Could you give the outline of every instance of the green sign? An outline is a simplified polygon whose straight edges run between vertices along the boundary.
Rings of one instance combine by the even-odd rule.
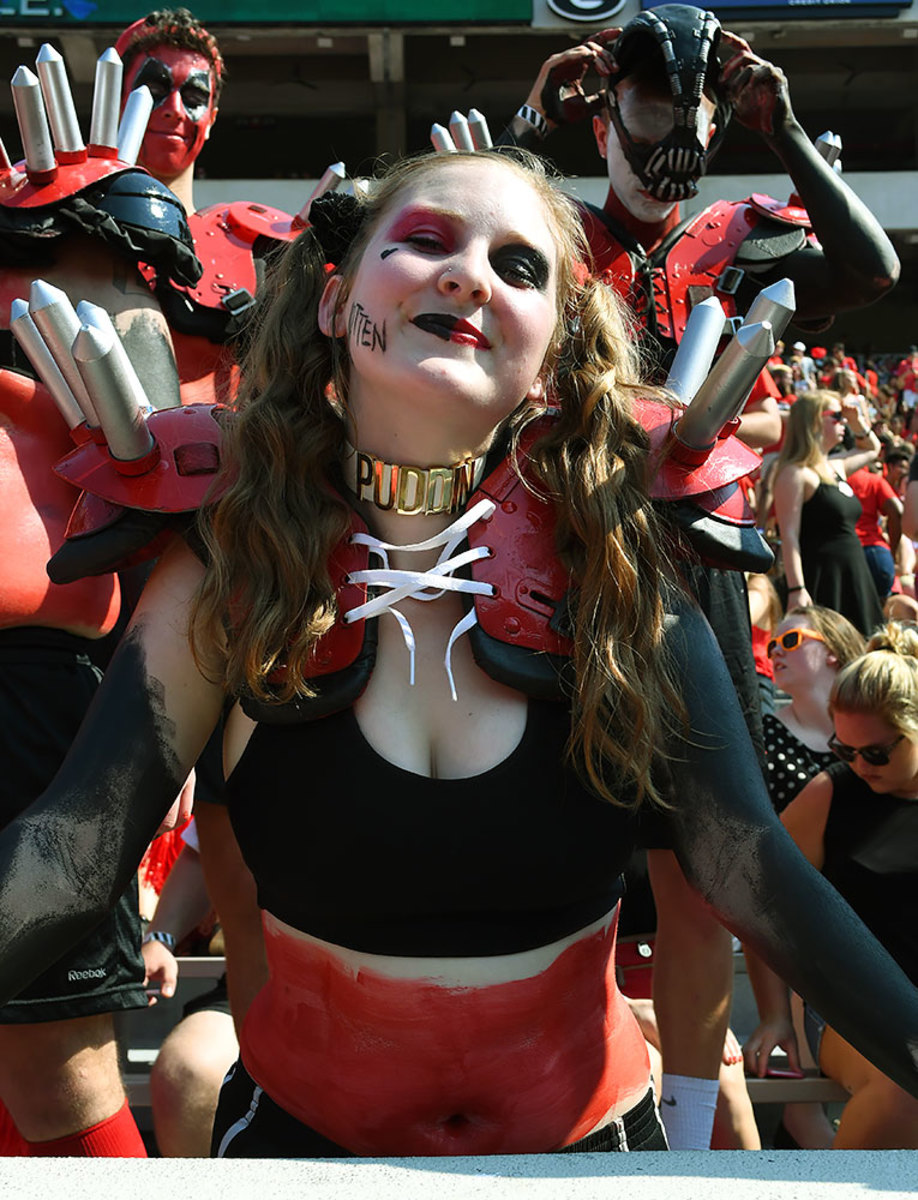
[[[268,24],[337,26],[345,25],[405,24],[456,23],[532,23],[532,0],[439,0],[433,13],[429,0],[263,0],[194,0],[188,5],[204,24],[222,25],[231,24],[249,25]],[[152,0],[145,6],[137,0],[0,0],[0,22],[36,24],[87,24],[126,25],[160,5]]]

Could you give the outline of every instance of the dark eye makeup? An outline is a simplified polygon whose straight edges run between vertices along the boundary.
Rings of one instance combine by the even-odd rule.
[[[191,71],[185,81],[178,90],[188,118],[197,121],[205,114],[210,98],[210,79],[205,71]],[[134,86],[147,85],[157,106],[167,99],[173,90],[174,82],[171,70],[159,60],[148,58],[136,76]]]
[[[456,239],[450,223],[450,216],[426,209],[412,208],[399,216],[387,237],[424,252],[434,254],[451,252]],[[544,290],[548,285],[551,271],[549,261],[544,253],[526,242],[510,242],[495,249],[490,255],[490,261],[496,273],[511,285]],[[382,254],[386,257],[393,251],[388,247]]]
[[[550,270],[549,263],[545,255],[535,248],[524,244],[511,244],[500,248],[491,255],[491,260],[496,272],[509,282],[544,290],[548,282]]]
[[[156,103],[158,103],[172,91],[172,78],[171,73],[165,65],[155,59],[147,59],[135,77],[133,87],[137,88],[144,85],[148,87]]]

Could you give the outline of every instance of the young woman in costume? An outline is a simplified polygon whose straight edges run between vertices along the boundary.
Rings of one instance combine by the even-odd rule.
[[[95,919],[138,856],[230,697],[224,758],[233,825],[259,889],[271,975],[244,1022],[240,1062],[218,1108],[214,1148],[223,1155],[439,1155],[662,1147],[644,1040],[614,981],[618,879],[649,811],[663,821],[689,879],[726,922],[904,1085],[917,1092],[918,1001],[910,984],[792,844],[771,811],[727,673],[706,623],[667,578],[664,542],[646,496],[647,438],[629,411],[641,388],[620,314],[608,290],[576,273],[581,247],[575,213],[536,167],[494,153],[411,161],[386,178],[340,253],[306,233],[284,258],[254,349],[238,414],[227,434],[225,490],[201,522],[200,537],[176,544],[161,560],[103,685],[104,693],[53,788],[0,840],[0,951],[4,980],[25,978],[58,943]],[[341,232],[346,214],[314,222]]]

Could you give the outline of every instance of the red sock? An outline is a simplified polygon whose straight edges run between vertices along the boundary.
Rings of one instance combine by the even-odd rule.
[[[6,1107],[0,1101],[0,1157],[29,1156],[28,1144],[19,1133]]]
[[[123,1106],[112,1116],[80,1132],[48,1141],[28,1143],[28,1154],[32,1157],[112,1157],[147,1158],[147,1152],[126,1099]]]

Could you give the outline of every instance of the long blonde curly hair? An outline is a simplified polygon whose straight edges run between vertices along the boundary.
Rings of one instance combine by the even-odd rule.
[[[663,587],[667,543],[647,496],[648,439],[631,413],[631,400],[650,391],[643,383],[633,333],[615,294],[577,268],[589,259],[576,209],[556,188],[539,159],[516,151],[513,156],[488,152],[487,158],[523,178],[540,196],[558,246],[558,321],[542,370],[547,393],[561,414],[529,454],[541,490],[557,508],[557,547],[577,586],[573,636],[576,681],[570,752],[576,768],[598,794],[616,804],[666,803],[652,780],[652,765],[682,707],[663,643]],[[223,683],[232,695],[248,692],[268,703],[310,695],[306,664],[317,642],[332,626],[338,613],[328,557],[349,526],[349,509],[328,482],[345,449],[348,361],[343,342],[318,333],[318,305],[327,277],[315,238],[307,231],[288,249],[273,275],[244,370],[238,410],[226,433],[223,476],[228,486],[200,523],[210,562],[192,614],[192,647],[199,663],[212,662],[217,647]],[[339,267],[343,302],[369,238],[405,187],[442,168],[444,159],[430,155],[398,163],[368,200],[361,230]],[[545,410],[525,401],[507,423],[512,453],[523,427]],[[451,170],[466,156],[447,157]]]

